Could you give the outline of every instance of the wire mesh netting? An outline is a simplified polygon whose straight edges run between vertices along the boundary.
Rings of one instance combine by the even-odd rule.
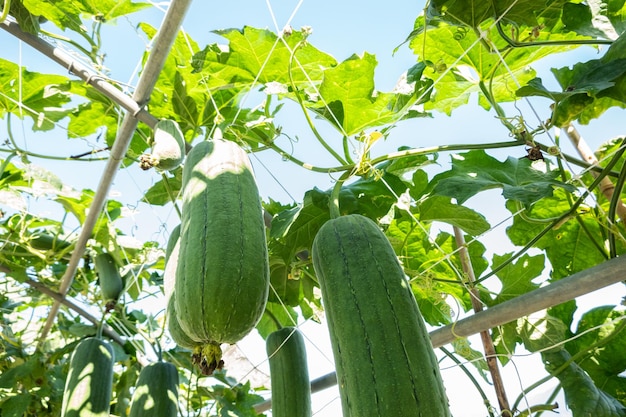
[[[55,352],[70,339],[90,334],[103,321],[105,334],[119,341],[114,414],[122,415],[122,400],[133,389],[122,382],[136,374],[135,362],[146,363],[162,355],[181,369],[181,413],[215,415],[222,409],[242,414],[271,396],[268,361],[263,340],[276,325],[299,327],[306,341],[310,377],[326,388],[313,395],[313,416],[340,415],[340,394],[333,382],[334,362],[322,302],[309,252],[313,236],[328,216],[328,203],[336,196],[343,213],[361,213],[376,220],[392,243],[432,334],[448,332],[437,351],[453,415],[495,415],[503,407],[528,416],[557,408],[564,416],[577,406],[576,399],[559,397],[568,384],[586,382],[607,388],[609,394],[589,388],[608,405],[599,415],[623,415],[623,363],[605,347],[609,340],[623,339],[622,284],[592,292],[621,280],[619,258],[624,246],[622,191],[624,141],[621,126],[621,14],[590,10],[604,25],[576,27],[571,17],[580,13],[560,3],[531,10],[520,1],[491,2],[491,6],[461,6],[442,1],[413,5],[307,3],[303,2],[233,2],[215,7],[202,3],[124,3],[125,10],[102,6],[102,11],[85,8],[64,20],[42,6],[40,22],[29,27],[13,8],[3,23],[0,90],[3,117],[2,230],[3,337],[6,343],[24,347],[24,358],[39,352]],[[237,141],[249,152],[268,219],[271,272],[270,300],[258,330],[225,351],[226,373],[204,378],[189,363],[188,352],[172,343],[164,325],[163,250],[173,228],[180,222],[181,172],[142,171],[137,162],[150,148],[154,125],[158,119],[176,119],[189,145],[217,136]],[[102,250],[116,254],[126,289],[118,308],[108,312],[98,301],[92,258]],[[490,329],[490,356],[498,359],[506,391],[498,387],[478,333]],[[503,320],[465,330],[463,321],[484,309]],[[556,352],[570,354],[557,371],[549,367]],[[586,378],[567,377],[572,361],[586,373]],[[506,304],[536,290],[537,301]],[[50,247],[35,246],[41,234],[54,236]],[[19,320],[19,303],[27,307],[31,317]],[[0,386],[9,396],[18,398],[10,384]],[[579,132],[591,140],[592,153]]]

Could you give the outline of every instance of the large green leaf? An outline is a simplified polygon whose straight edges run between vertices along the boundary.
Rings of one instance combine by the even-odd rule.
[[[24,0],[23,3],[26,8],[34,14],[43,17],[54,24],[62,30],[69,29],[80,33],[87,34],[86,28],[82,26],[81,14],[84,10],[84,6],[81,1],[73,0],[62,0],[51,2],[40,0]]]
[[[525,84],[535,76],[535,72],[529,66],[534,62],[553,53],[572,49],[566,45],[555,45],[547,47],[528,47],[510,49],[506,54],[496,53],[485,46],[485,42],[500,50],[506,48],[510,45],[503,39],[490,21],[479,30],[487,36],[487,41],[481,43],[476,32],[468,29],[439,21],[427,22],[422,16],[417,19],[414,30],[410,37],[410,46],[414,53],[419,56],[420,61],[429,62],[432,69],[424,74],[435,81],[435,92],[433,101],[426,103],[426,108],[439,110],[449,114],[456,108],[467,103],[472,94],[480,93],[479,104],[487,110],[492,106],[483,94],[486,88],[495,101],[500,102],[512,101],[516,99],[514,92],[519,84]],[[575,34],[558,34],[546,31],[539,34],[536,40],[547,41],[559,41],[576,38]]]
[[[625,9],[623,0],[592,0],[585,3],[568,2],[564,4],[563,8],[562,21],[567,28],[580,34],[597,38],[601,38],[615,40],[626,28]]]
[[[117,133],[117,129],[121,115],[118,108],[113,103],[109,102],[96,101],[94,100],[79,105],[70,115],[70,121],[68,125],[68,137],[83,138],[98,133],[103,133],[107,145],[111,145],[114,141]]]
[[[111,99],[94,88],[82,82],[72,81],[71,86],[71,93],[87,99],[71,111],[67,134],[69,138],[84,138],[92,135],[104,136],[105,140],[101,147],[112,146],[117,134],[117,130],[122,118],[123,114],[118,105],[114,103]],[[148,148],[148,138],[152,132],[146,125],[140,124],[135,131],[126,155],[129,159],[125,162],[132,163]]]
[[[330,218],[329,205],[331,190],[323,191],[315,188],[306,192],[302,204],[279,213],[273,218],[270,230],[270,237],[279,240],[285,249],[285,261],[290,261],[297,252],[310,249],[313,240],[321,225]],[[345,214],[359,213],[375,220],[385,215],[397,200],[396,196],[407,190],[407,184],[394,175],[386,173],[379,179],[373,177],[363,178],[342,187],[339,197],[340,213]]]
[[[50,130],[55,127],[55,123],[65,117],[70,110],[62,107],[72,99],[69,93],[70,83],[67,77],[58,75],[43,74],[29,71],[12,62],[0,58],[0,89],[2,93],[0,97],[0,118],[4,117],[6,113],[11,113],[19,117],[29,116],[33,120],[33,130]]]
[[[76,0],[57,0],[52,2],[40,0],[23,0],[23,3],[29,11],[37,16],[42,16],[53,23],[62,30],[69,29],[88,36],[87,30],[82,21],[81,16],[92,17],[100,21],[105,22],[112,21],[119,17],[127,15],[138,11],[150,6],[150,3],[134,2],[131,0],[104,0],[94,1],[86,0],[82,1]]]
[[[28,10],[25,6],[22,1],[11,1],[10,6],[9,12],[11,16],[15,18],[21,29],[25,32],[35,35],[37,35],[40,30],[40,14],[36,10],[32,12]],[[4,6],[4,0],[3,3]]]
[[[161,206],[173,202],[180,192],[182,185],[182,169],[178,169],[174,171],[174,177],[169,176],[165,177],[153,185],[145,192],[144,197],[145,201],[153,205]]]
[[[289,326],[293,326],[297,320],[297,313],[290,307],[280,303],[271,301],[266,304],[265,312],[256,327],[257,330],[263,338],[265,338],[274,331],[282,327]]]
[[[572,410],[573,417],[586,417],[590,416],[599,417],[621,417],[626,416],[626,407],[618,401],[596,386],[590,376],[575,362],[571,362],[571,356],[564,348],[555,350],[542,352],[542,357],[548,371],[558,378],[564,391],[568,407]]]
[[[211,88],[226,85],[235,85],[241,90],[246,90],[252,87],[255,80],[259,86],[272,82],[287,86],[290,82],[288,69],[293,55],[292,71],[291,75],[296,85],[304,88],[321,81],[324,68],[335,66],[336,62],[334,58],[320,51],[308,43],[303,43],[307,36],[304,31],[294,31],[288,36],[284,36],[280,39],[273,31],[245,26],[242,30],[234,29],[219,30],[215,32],[229,41],[228,51],[225,52],[216,47],[209,45],[194,56],[193,63],[195,71],[206,75],[206,83]],[[296,46],[298,47],[293,56]]]
[[[452,203],[450,198],[439,196],[431,196],[420,202],[418,207],[419,213],[419,219],[422,221],[438,221],[450,224],[458,227],[471,235],[480,235],[491,228],[484,216],[469,208],[464,206]]]
[[[482,150],[478,150],[452,156],[452,169],[437,175],[431,180],[432,194],[454,197],[460,205],[473,196],[482,191],[495,188],[502,188],[505,199],[515,200],[527,205],[552,195],[556,187],[572,192],[576,189],[570,185],[557,181],[560,172],[546,169],[542,170],[537,169],[529,159],[509,157],[506,161],[500,162]]]
[[[562,126],[574,120],[587,123],[592,119],[598,117],[612,106],[626,107],[626,34],[618,38],[609,48],[602,58],[576,64],[572,67],[564,67],[552,70],[563,91],[550,91],[542,85],[541,80],[535,79],[517,91],[517,96],[541,96],[548,97],[555,101],[551,122],[558,126]]]
[[[460,281],[463,272],[458,255],[448,256],[457,249],[454,237],[442,231],[433,242],[429,236],[430,230],[429,224],[422,224],[406,218],[394,220],[387,228],[386,234],[401,262],[407,275],[411,280],[411,287],[415,295],[425,320],[432,325],[445,324],[450,323],[452,319],[450,307],[446,301],[448,295],[453,296],[465,308],[469,308],[471,304],[464,285]],[[484,266],[482,259],[484,248],[477,242],[473,242],[469,246],[472,262],[478,269],[478,273]]]
[[[410,108],[419,102],[425,101],[429,96],[431,83],[420,81],[424,65],[419,65],[419,70],[413,72],[415,86],[406,92],[398,93],[383,93],[375,90],[374,73],[377,63],[376,57],[365,52],[362,56],[354,55],[335,67],[324,70],[323,81],[319,87],[320,97],[315,106],[315,111],[327,120],[338,127],[345,135],[352,135],[357,134],[368,128],[393,123],[406,117],[416,116],[420,114],[408,112]]]
[[[566,221],[557,228],[552,229],[533,245],[545,251],[552,267],[551,278],[559,279],[594,266],[606,260],[607,255],[603,249],[602,239],[603,233],[602,227],[597,218],[592,212],[578,215],[578,219],[573,218]],[[546,227],[548,227],[550,220],[556,218],[569,210],[569,202],[564,192],[557,190],[554,196],[541,200],[534,205],[530,211],[526,211],[524,216],[518,215],[514,217],[513,224],[507,229],[507,233],[513,244],[521,246],[525,245]],[[514,213],[519,211],[521,207],[509,202],[506,206]]]
[[[357,134],[367,128],[395,122],[403,118],[421,115],[409,109],[417,102],[418,94],[427,97],[429,82],[420,82],[421,71],[412,68],[408,82],[415,83],[412,89],[405,93],[381,93],[374,90],[374,70],[377,64],[373,55],[365,53],[362,57],[354,56],[339,64],[330,56],[318,50],[304,41],[307,35],[302,31],[296,31],[280,39],[271,31],[246,27],[242,30],[230,29],[215,32],[229,40],[229,49],[225,52],[211,45],[194,55],[193,63],[195,71],[206,76],[204,82],[209,89],[226,86],[244,91],[257,86],[265,86],[266,93],[285,95],[295,100],[292,82],[307,105],[347,135]],[[318,90],[313,90],[313,86],[317,86]]]
[[[618,307],[609,305],[597,307],[583,314],[578,324],[576,331],[577,337],[567,344],[567,348],[571,353],[586,352],[583,360],[578,363],[593,380],[596,386],[601,387],[606,392],[622,402],[626,402],[626,378],[622,375],[626,368],[626,358],[623,354],[626,348],[626,335],[625,314],[623,310]]]
[[[488,302],[489,305],[493,305],[498,304],[539,288],[539,284],[533,282],[534,279],[540,276],[545,267],[545,258],[543,254],[532,256],[524,253],[517,261],[509,263],[504,267],[498,271],[496,275],[502,284],[502,287],[497,295],[493,300]],[[502,263],[511,259],[512,253],[502,255],[494,255],[492,262],[492,268],[499,267]]]
[[[427,10],[429,17],[436,17],[456,25],[465,25],[473,28],[477,28],[485,21],[497,17],[502,18],[504,21],[513,22],[519,25],[534,26],[539,24],[538,19],[548,12],[552,8],[559,8],[565,2],[564,0],[552,1],[547,2],[543,0],[518,1],[514,0],[476,1],[469,2],[460,0],[435,0],[428,3],[428,8]]]

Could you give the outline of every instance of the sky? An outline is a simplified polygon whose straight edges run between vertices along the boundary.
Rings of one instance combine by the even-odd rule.
[[[312,26],[313,32],[309,40],[315,47],[332,55],[340,61],[356,53],[370,52],[376,55],[379,63],[376,74],[377,88],[382,91],[391,90],[403,72],[417,62],[406,44],[393,54],[394,49],[403,42],[412,29],[414,21],[424,5],[424,1],[406,1],[256,0],[235,0],[216,2],[198,0],[190,6],[183,28],[200,45],[224,41],[211,30],[230,28],[240,28],[246,25],[278,31],[288,24],[297,29],[303,26]],[[508,133],[494,116],[473,104],[455,111],[451,117],[436,113],[432,119],[418,119],[400,123],[385,142],[377,144],[372,151],[373,155],[385,154],[402,146],[433,146],[449,143],[470,143],[502,141],[508,139]],[[112,188],[112,196],[126,203],[129,217],[118,223],[128,234],[142,240],[150,239],[165,242],[167,231],[177,223],[176,216],[171,207],[160,209],[147,206],[138,202],[143,192],[160,178],[156,175],[147,175],[134,168],[119,171]],[[102,37],[106,54],[105,64],[112,79],[136,85],[138,66],[146,46],[146,39],[135,27],[142,20],[159,27],[164,13],[156,8],[142,13],[119,19],[113,27],[105,27]],[[285,203],[300,202],[305,191],[315,186],[326,188],[332,185],[334,179],[328,175],[307,172],[271,154],[262,153],[252,158],[262,195]],[[442,369],[454,416],[460,417],[481,417],[486,415],[484,407],[464,376],[447,362],[443,362]],[[21,63],[31,71],[65,73],[63,69],[17,41],[5,32],[0,31],[0,57]],[[303,327],[307,341],[311,377],[315,378],[332,371],[330,344],[322,326],[307,322]],[[65,183],[76,188],[96,188],[103,165],[98,163],[69,163],[35,160],[59,175]],[[599,120],[579,129],[593,150],[607,139],[623,134],[623,110],[611,110]],[[505,369],[505,379],[514,398],[522,386],[535,382],[540,365],[535,357],[515,357],[514,365]],[[317,150],[311,144],[313,139],[301,115],[294,111],[279,120],[285,131],[300,138],[294,145],[294,154],[315,160]],[[547,85],[554,82],[548,68],[563,66],[598,57],[598,52],[589,47],[548,59],[535,66]],[[77,145],[71,141],[51,151],[46,142],[46,135],[65,133],[33,134],[27,122],[17,129],[18,137],[29,149],[61,154],[74,151]],[[496,224],[510,215],[501,204],[493,204],[494,199],[499,199],[499,191],[493,191],[469,200],[468,204],[485,214],[487,209],[490,222]],[[317,417],[339,416],[339,404],[336,388],[314,395],[314,410]],[[251,337],[240,347],[252,363],[264,366],[265,349],[259,347],[259,339]],[[504,236],[504,226],[485,237],[487,248],[496,247],[499,253],[512,249]],[[548,113],[548,103],[540,99],[532,102],[533,109],[545,118]],[[524,117],[536,124],[531,108],[523,101],[519,106]],[[53,207],[33,202],[32,210],[47,210],[58,215]],[[331,128],[318,126],[323,134],[339,139]],[[598,302],[596,293],[581,302],[592,304]],[[503,160],[512,150],[493,153]],[[449,160],[448,155],[441,155],[440,164],[445,167]],[[95,138],[85,138],[85,146],[94,144]],[[473,337],[473,347],[480,350],[480,343]],[[570,415],[562,409],[560,416]],[[609,297],[610,289],[602,297]]]

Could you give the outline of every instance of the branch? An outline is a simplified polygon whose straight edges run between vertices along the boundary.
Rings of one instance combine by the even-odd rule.
[[[587,294],[613,284],[621,282],[624,278],[623,272],[626,268],[626,257],[617,257],[582,271],[525,294],[492,307],[452,324],[430,332],[430,338],[434,349],[452,342],[456,339],[470,336],[475,334],[507,323]],[[336,384],[336,373],[331,373],[312,381],[311,388],[312,394]],[[271,407],[271,399],[255,405],[255,410],[259,411],[260,407]],[[266,410],[270,408],[262,408]]]
[[[480,335],[488,368],[491,375],[494,388],[499,405],[501,415],[512,415],[503,380],[498,365],[496,352],[489,329],[480,332]],[[459,249],[459,255],[463,270],[468,279],[471,304],[475,313],[483,312],[483,304],[480,298],[480,292],[475,288],[476,279],[473,268],[464,237],[460,229],[456,226],[453,226],[456,244]]]
[[[92,323],[97,326],[100,324],[101,320],[95,317],[82,308],[59,293],[52,290],[43,284],[31,279],[29,279],[24,282],[43,294],[48,296],[71,309]],[[103,323],[102,328],[104,334],[119,344],[123,346],[125,342],[118,333],[105,323]]]

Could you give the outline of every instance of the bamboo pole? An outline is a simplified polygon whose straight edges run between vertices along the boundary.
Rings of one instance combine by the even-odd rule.
[[[449,325],[430,332],[431,343],[435,349],[452,342],[456,339],[470,336],[478,333],[507,323],[587,294],[616,283],[626,280],[626,257],[617,257],[565,278],[487,309]],[[325,389],[336,384],[336,376],[334,372],[311,381],[312,392],[317,392],[321,389]],[[254,406],[256,412],[260,413],[271,408],[271,400],[268,399]]]
[[[480,331],[480,335],[488,368],[491,375],[493,384],[500,410],[500,414],[504,416],[512,416],[512,415],[503,379],[499,367],[495,347],[491,336],[490,329]],[[478,290],[475,285],[476,279],[471,261],[463,234],[459,227],[453,226],[456,244],[459,249],[459,255],[464,274],[467,278],[472,308],[476,314],[484,310],[482,301]]]
[[[61,282],[59,292],[64,297],[72,283],[78,264],[84,253],[87,242],[90,238],[98,218],[103,208],[112,182],[128,149],[131,140],[138,123],[135,113],[127,112],[118,131],[116,139],[111,149],[109,159],[103,173],[91,206],[77,241],[76,246]],[[147,103],[175,39],[183,19],[192,0],[173,0],[170,5],[154,40],[152,50],[145,65],[132,98],[135,103]],[[45,340],[54,322],[61,303],[57,301],[53,305],[40,335],[40,343]]]
[[[569,123],[564,129],[568,137],[580,155],[585,161],[593,166],[597,166],[599,162],[593,151],[589,147],[573,124]],[[599,185],[599,189],[608,200],[611,201],[615,190],[615,186],[611,180],[607,177],[603,177]],[[626,224],[626,207],[621,199],[618,198],[616,210],[618,216],[623,224]],[[597,172],[593,171],[589,171],[594,178],[598,176]]]
[[[106,79],[95,73],[72,57],[61,49],[32,34],[22,31],[17,23],[6,20],[0,24],[0,27],[17,38],[30,46],[66,69],[69,73],[74,74],[119,105],[128,112],[134,115],[138,120],[143,122],[152,128],[156,125],[157,119],[130,97],[124,93],[114,85],[106,81]]]

